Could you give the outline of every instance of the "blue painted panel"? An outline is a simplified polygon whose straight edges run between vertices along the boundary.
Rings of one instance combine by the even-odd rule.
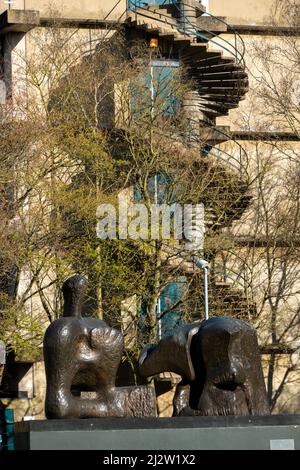
[[[179,104],[175,97],[171,95],[172,87],[174,90],[174,80],[176,80],[176,70],[179,66],[179,62],[173,61],[161,61],[159,66],[159,61],[155,61],[156,65],[152,66],[153,71],[154,83],[154,96],[158,98],[158,104],[159,108],[157,111],[163,116],[175,114],[179,107]]]
[[[128,0],[128,9],[133,9],[137,7],[143,7],[159,5],[166,5],[176,3],[176,1],[174,0]]]
[[[185,295],[187,287],[187,280],[185,276],[179,276],[174,282],[170,282],[161,293],[160,300],[160,309],[163,314],[160,331],[162,337],[172,334],[173,330],[184,323],[182,312],[182,307],[179,302]],[[139,338],[142,342],[146,336],[147,326],[145,320],[147,300],[145,297],[141,304],[140,320],[138,326],[138,334]],[[159,328],[157,328],[157,334],[159,337]]]
[[[182,305],[179,303],[184,296],[187,288],[187,281],[185,276],[180,276],[182,277],[177,278],[175,282],[170,282],[162,292],[160,298],[160,302],[161,312],[164,314],[161,321],[161,333],[162,337],[172,334],[173,330],[179,326],[183,324],[182,313]]]
[[[180,105],[176,97],[172,96],[172,88],[174,91],[174,82],[177,78],[177,70],[179,66],[179,60],[166,59],[164,60],[157,60],[153,61],[149,64],[149,68],[143,80],[143,87],[142,94],[140,87],[136,87],[135,83],[131,83],[131,111],[134,116],[145,119],[147,116],[147,112],[150,116],[152,105],[155,117],[174,115],[178,110]]]
[[[149,194],[152,203],[155,203],[157,197],[157,203],[160,204],[166,203],[169,196],[169,186],[171,178],[167,175],[159,174],[149,177],[147,184],[147,190]],[[134,202],[139,203],[143,201],[143,197],[142,192],[138,184],[134,184]],[[174,200],[170,202],[175,202]]]
[[[0,410],[0,450],[14,450],[14,410],[10,409]]]

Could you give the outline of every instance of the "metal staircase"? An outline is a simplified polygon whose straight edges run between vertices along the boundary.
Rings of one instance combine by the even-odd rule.
[[[240,101],[244,99],[249,86],[244,60],[245,47],[241,36],[227,24],[224,20],[205,13],[205,7],[197,0],[188,0],[184,2],[173,0],[165,0],[162,4],[153,6],[144,4],[139,0],[129,0],[125,25],[130,36],[131,31],[140,38],[149,42],[151,38],[156,38],[161,51],[171,51],[179,60],[195,87],[193,91],[199,112],[199,118],[190,118],[192,133],[199,128],[199,136],[205,143],[201,150],[202,155],[216,159],[239,178],[241,183],[240,193],[226,215],[227,225],[240,217],[250,204],[251,197],[244,189],[247,184],[247,161],[244,149],[239,143],[234,141],[229,128],[216,125],[216,118],[228,115],[230,110],[238,107]],[[237,281],[239,274],[232,279],[221,279],[217,271],[212,269],[210,287],[210,310],[212,315],[230,315],[247,320],[254,318],[256,314],[256,306],[252,299],[248,298],[242,286]],[[224,221],[220,221],[214,212],[210,207],[206,207],[206,232],[216,232],[224,227]],[[229,141],[233,144],[233,152],[227,151],[222,144]],[[221,36],[222,32],[231,32],[231,41]],[[202,311],[202,302],[199,298],[199,307],[193,311]],[[202,274],[199,272],[199,282],[202,283]],[[196,322],[200,318],[192,317]]]
[[[244,56],[245,48],[243,40],[239,34],[221,18],[205,13],[205,7],[199,2],[195,0],[185,0],[189,3],[173,0],[165,0],[160,5],[148,6],[140,0],[128,0],[127,20],[125,24],[128,28],[141,33],[141,38],[148,40],[156,38],[162,50],[168,50],[178,57],[180,62],[185,68],[189,77],[195,85],[194,93],[196,106],[199,112],[198,123],[190,119],[192,132],[199,128],[199,134],[205,144],[203,150],[206,154],[214,157],[240,176],[245,180],[247,173],[247,161],[243,147],[233,139],[229,129],[216,125],[216,118],[220,116],[226,116],[230,110],[238,107],[240,101],[244,99],[249,87],[248,78],[245,69]],[[230,140],[234,148],[234,152],[228,152],[219,144]],[[232,41],[219,36],[224,31],[231,33]]]
[[[257,306],[253,296],[252,286],[248,276],[249,275],[247,267],[244,262],[240,267],[230,266],[225,256],[223,259],[213,263],[211,267],[211,309],[214,315],[232,315],[240,319],[248,321],[254,321],[257,317]]]
[[[244,53],[244,44],[242,39],[223,19],[211,16],[201,17],[205,10],[199,2],[191,2],[192,4],[172,2],[168,0],[168,5],[164,4],[156,6],[142,6],[139,0],[130,0],[131,9],[127,15],[127,25],[144,31],[145,36],[156,37],[160,43],[167,41],[172,44],[173,50],[178,53],[181,63],[186,67],[189,77],[194,81],[199,97],[199,110],[202,114],[203,123],[215,124],[215,118],[227,115],[230,109],[236,108],[244,97],[248,90],[248,80],[243,57]],[[220,36],[223,31],[231,32],[233,38],[232,42]],[[207,29],[209,25],[208,17],[211,21],[211,26],[214,30]],[[194,10],[194,15],[189,16]]]

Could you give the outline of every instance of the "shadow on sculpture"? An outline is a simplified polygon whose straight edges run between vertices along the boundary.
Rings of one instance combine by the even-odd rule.
[[[207,416],[230,415],[265,415],[270,413],[265,387],[255,329],[246,322],[226,317],[216,317],[198,324],[187,325],[174,331],[173,335],[163,338],[157,345],[146,347],[142,352],[139,359],[139,369],[142,376],[149,377],[167,371],[176,373],[182,376],[182,380],[177,386],[173,402],[173,416]]]
[[[47,418],[88,418],[110,416],[156,416],[156,406],[154,389],[148,386],[120,387],[115,386],[116,377],[124,347],[123,335],[116,329],[109,327],[105,322],[95,318],[81,316],[81,310],[87,287],[86,280],[83,276],[75,275],[67,280],[63,285],[64,305],[64,312],[63,317],[53,322],[46,331],[44,341],[44,354],[47,384],[45,410]]]

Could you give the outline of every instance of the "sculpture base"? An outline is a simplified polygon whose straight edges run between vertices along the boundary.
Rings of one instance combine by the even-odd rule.
[[[280,416],[245,417],[190,417],[168,418],[114,418],[29,421],[17,423],[15,427],[15,448],[21,450],[125,450],[242,450],[249,449],[253,450],[286,449],[300,449],[300,415],[282,415]]]

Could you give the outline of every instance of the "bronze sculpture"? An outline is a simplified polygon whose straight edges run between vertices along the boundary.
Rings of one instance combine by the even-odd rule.
[[[115,381],[124,346],[122,334],[116,329],[109,327],[105,322],[95,318],[81,316],[81,309],[86,290],[86,279],[80,275],[75,275],[67,280],[63,286],[63,291],[65,303],[63,317],[53,322],[46,331],[44,341],[44,354],[47,384],[45,410],[47,418],[88,418],[110,416],[156,416],[155,392],[153,388],[147,386],[125,387],[115,387]]]
[[[216,317],[203,322],[185,326],[178,329],[170,336],[164,337],[158,344],[145,347],[139,358],[139,369],[142,376],[147,377],[168,371],[181,375],[182,380],[177,386],[173,402],[174,408],[173,416],[262,415],[269,414],[269,410],[259,353],[255,329],[246,322],[226,317]],[[95,318],[81,316],[81,310],[86,288],[86,280],[83,276],[75,275],[64,282],[63,291],[65,303],[63,317],[53,322],[47,329],[44,340],[44,350],[47,385],[45,409],[47,418],[89,418],[111,416],[156,416],[156,403],[154,389],[148,386],[116,387],[115,382],[124,347],[123,336],[118,330],[110,327],[103,321]]]
[[[166,371],[174,372],[182,376],[182,380],[177,386],[173,403],[174,407],[173,416],[190,416],[247,415],[265,415],[270,413],[267,398],[260,359],[255,329],[246,322],[226,317],[215,317],[203,322],[185,326],[175,331],[173,335],[164,338],[155,346],[148,346],[142,351],[139,361],[139,367],[141,375],[147,377]]]

